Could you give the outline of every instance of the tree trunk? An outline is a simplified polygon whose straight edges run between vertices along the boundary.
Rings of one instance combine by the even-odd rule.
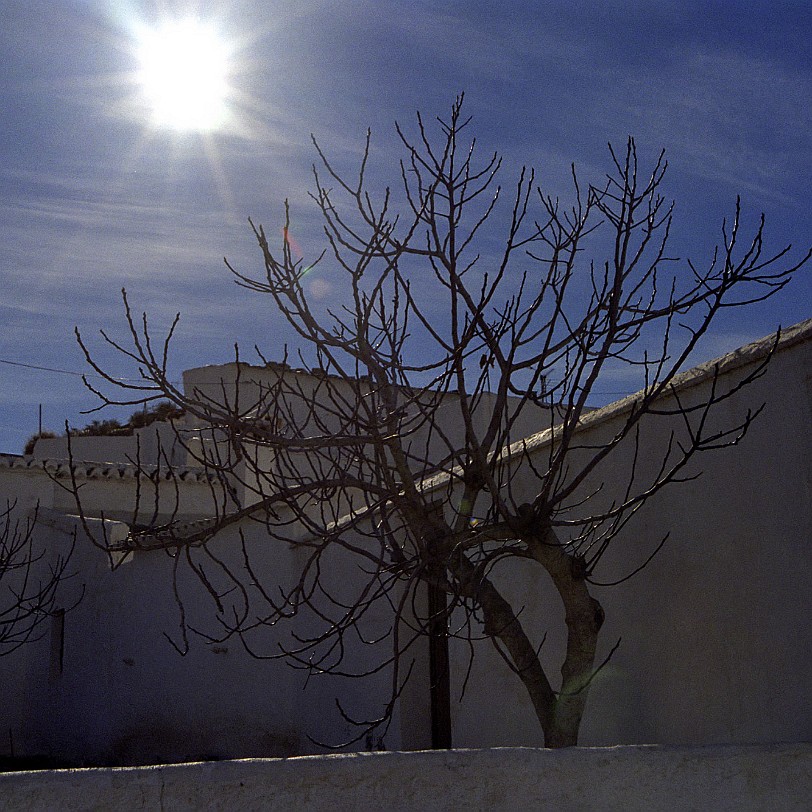
[[[559,748],[577,745],[579,729],[592,679],[599,630],[603,620],[603,611],[599,603],[589,594],[579,562],[556,545],[533,544],[533,555],[550,575],[564,604],[568,631],[566,655],[561,669],[562,677],[561,689],[556,695],[545,673],[536,649],[527,636],[511,606],[487,578],[477,578],[473,565],[463,556],[459,556],[452,569],[467,592],[481,604],[485,623],[485,633],[500,643],[527,691],[542,729],[546,748]]]
[[[575,746],[578,742],[578,734],[594,672],[595,657],[599,632],[604,620],[604,612],[599,602],[589,594],[582,560],[569,555],[556,544],[544,543],[534,543],[531,547],[534,556],[545,568],[552,579],[564,605],[567,630],[567,645],[565,658],[561,669],[562,681],[550,727],[545,729],[545,746],[553,748]]]
[[[511,606],[502,596],[489,579],[478,576],[475,568],[465,556],[460,554],[449,565],[460,586],[461,593],[476,600],[482,608],[485,634],[499,642],[528,693],[547,742],[549,733],[554,729],[555,719],[556,696],[543,669],[536,650],[524,631]]]

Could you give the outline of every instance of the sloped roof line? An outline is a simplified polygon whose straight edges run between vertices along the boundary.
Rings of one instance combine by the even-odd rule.
[[[759,362],[764,359],[772,352],[778,353],[798,344],[812,339],[812,318],[785,329],[781,329],[719,357],[702,363],[676,375],[667,389],[659,397],[667,397],[674,391],[681,392],[700,384],[716,375],[727,374],[749,364]],[[626,412],[644,395],[645,389],[634,393],[604,406],[585,413],[579,422],[577,431],[598,425]],[[555,435],[556,427],[551,427],[512,443],[508,454],[544,446]]]
[[[778,353],[798,344],[812,339],[812,318],[785,329],[781,329],[719,357],[702,363],[676,375],[666,391],[661,394],[658,399],[668,397],[672,391],[682,392],[700,384],[714,376],[729,373],[748,364],[760,362],[772,352]],[[597,426],[630,410],[643,395],[644,389],[599,408],[583,413],[576,428],[578,432]],[[548,444],[560,430],[560,426],[552,426],[513,442],[497,453],[508,457],[542,448]],[[420,488],[425,492],[429,492],[446,484],[451,473],[444,471],[423,480]]]

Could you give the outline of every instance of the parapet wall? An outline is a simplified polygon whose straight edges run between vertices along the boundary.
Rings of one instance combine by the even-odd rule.
[[[136,768],[92,769],[0,774],[0,808],[12,810],[136,810],[145,809],[198,810],[357,810],[361,809],[442,810],[618,810],[807,810],[812,796],[812,744],[795,745],[690,747],[629,746],[610,748],[578,748],[566,750],[510,749],[345,754],[269,760],[250,760]]]

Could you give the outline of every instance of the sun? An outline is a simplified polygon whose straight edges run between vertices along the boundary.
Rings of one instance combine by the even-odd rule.
[[[210,132],[221,128],[227,119],[229,52],[226,42],[212,26],[194,18],[167,21],[156,28],[142,30],[138,36],[139,82],[151,111],[154,126],[183,131]]]

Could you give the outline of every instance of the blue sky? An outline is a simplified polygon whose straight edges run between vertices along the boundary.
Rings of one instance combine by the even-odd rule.
[[[533,164],[547,190],[566,196],[568,167],[574,160],[584,178],[600,178],[607,165],[606,143],[634,135],[644,157],[666,148],[670,166],[665,192],[676,201],[675,244],[679,254],[706,258],[740,193],[750,224],[764,211],[771,246],[792,242],[799,251],[812,243],[812,8],[806,2],[451,2],[335,0],[331,2],[143,2],[116,0],[2,0],[0,7],[0,382],[0,451],[18,452],[37,427],[37,406],[42,403],[45,428],[86,422],[80,411],[96,404],[76,375],[30,369],[17,363],[81,373],[86,367],[72,335],[76,325],[89,337],[101,327],[120,335],[122,286],[160,331],[178,310],[182,316],[171,367],[177,376],[184,367],[228,361],[236,340],[246,351],[258,343],[269,358],[280,355],[286,334],[268,303],[236,287],[223,268],[223,255],[247,272],[260,268],[246,217],[279,230],[284,198],[291,198],[294,234],[307,257],[321,249],[309,200],[312,131],[340,167],[353,167],[367,127],[373,128],[375,180],[396,163],[393,121],[411,126],[418,108],[430,117],[444,113],[462,89],[482,148],[505,154],[505,181],[522,163]],[[231,114],[226,126],[205,136],[154,127],[136,81],[135,31],[165,18],[190,15],[209,21],[231,47]],[[804,272],[774,300],[745,312],[728,314],[702,348],[707,358],[812,315],[811,272]],[[107,358],[111,373],[129,377],[134,371],[117,358]]]

